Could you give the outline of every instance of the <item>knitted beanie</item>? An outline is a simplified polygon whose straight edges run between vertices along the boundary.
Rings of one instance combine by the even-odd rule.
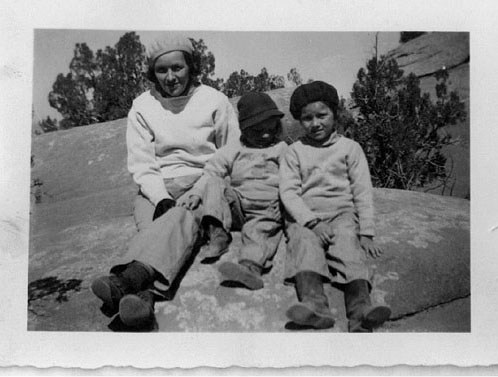
[[[302,108],[311,103],[320,101],[329,106],[333,113],[335,118],[337,118],[337,109],[339,102],[337,91],[333,86],[322,81],[313,81],[313,82],[299,86],[293,93],[290,100],[290,111],[293,117],[298,120],[300,119]]]
[[[239,115],[239,124],[241,130],[251,127],[271,117],[276,116],[281,118],[285,115],[280,111],[275,103],[268,94],[257,92],[250,92],[242,95],[237,104],[237,107]]]
[[[163,40],[154,42],[149,48],[149,54],[150,64],[155,63],[156,59],[162,55],[172,51],[182,51],[192,55],[193,51],[193,47],[191,42],[187,37],[181,36],[175,35],[177,36],[169,36]]]

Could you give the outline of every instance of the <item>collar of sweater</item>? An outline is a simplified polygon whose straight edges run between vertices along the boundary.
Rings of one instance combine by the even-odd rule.
[[[317,141],[306,136],[305,136],[301,139],[302,143],[308,145],[316,147],[326,147],[330,146],[334,144],[340,139],[341,135],[336,132],[338,131],[334,131],[330,136],[329,138],[323,141]]]
[[[159,91],[153,86],[150,90],[151,95],[158,101],[161,103],[162,107],[175,113],[182,111],[185,107],[194,94],[200,89],[200,85],[192,85],[187,95],[174,97],[163,97]]]

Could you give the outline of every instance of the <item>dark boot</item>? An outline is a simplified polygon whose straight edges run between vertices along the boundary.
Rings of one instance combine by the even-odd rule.
[[[296,274],[295,279],[295,285],[299,303],[293,306],[287,310],[286,315],[292,322],[302,326],[309,326],[318,329],[326,329],[334,326],[335,321],[329,308],[328,299],[324,291],[322,278],[320,274],[310,271],[303,271]]]
[[[119,315],[123,324],[132,328],[145,330],[152,329],[155,323],[154,308],[155,298],[153,292],[149,290],[145,290],[134,294],[130,294],[123,297],[120,302],[119,307]]]
[[[206,229],[209,240],[208,244],[203,247],[201,253],[202,258],[200,263],[212,263],[220,258],[224,254],[229,251],[229,246],[232,240],[231,234],[224,229],[221,223],[217,219],[213,219],[207,221]]]
[[[218,269],[222,275],[225,281],[236,282],[251,290],[258,290],[263,288],[264,284],[263,280],[261,278],[263,268],[254,262],[247,260],[242,260],[238,264],[230,262],[225,262],[220,265]]]
[[[106,316],[111,317],[118,313],[120,300],[127,294],[136,293],[144,289],[151,284],[152,284],[155,278],[151,268],[149,268],[140,262],[134,261],[127,265],[125,269],[117,273],[95,279],[92,283],[90,289],[103,303],[101,310]]]
[[[108,276],[103,276],[98,278],[93,281],[90,288],[93,294],[99,298],[103,303],[100,309],[104,315],[111,317],[118,313],[119,307],[119,302],[125,294],[130,293],[130,289],[120,276],[114,275],[110,275]]]
[[[372,332],[373,329],[380,326],[389,319],[391,312],[390,307],[379,305],[372,305],[369,293],[370,292],[368,280],[358,279],[347,284],[344,289],[344,295],[347,318],[349,319],[348,328],[348,332]]]

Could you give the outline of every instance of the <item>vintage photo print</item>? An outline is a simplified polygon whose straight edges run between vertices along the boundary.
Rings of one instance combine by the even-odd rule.
[[[97,368],[105,365],[143,367],[254,367],[440,365],[470,366],[495,364],[492,348],[496,346],[494,257],[492,244],[495,236],[492,128],[493,75],[488,75],[496,53],[484,47],[496,39],[495,27],[483,32],[490,19],[484,5],[454,9],[448,1],[417,12],[413,6],[380,2],[366,14],[362,3],[256,2],[250,9],[244,2],[213,2],[208,9],[194,0],[186,5],[154,3],[96,10],[86,3],[78,17],[69,3],[50,12],[43,8],[43,21],[28,14],[21,25],[7,24],[15,49],[8,48],[3,68],[5,133],[2,139],[2,169],[6,172],[2,194],[2,246],[6,309],[2,310],[2,365],[56,366]],[[16,8],[11,20],[22,19]]]

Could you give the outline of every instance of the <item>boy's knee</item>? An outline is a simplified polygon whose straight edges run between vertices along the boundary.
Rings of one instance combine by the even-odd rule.
[[[208,189],[223,187],[225,186],[225,180],[219,177],[209,177],[206,182],[206,189],[210,190]]]

